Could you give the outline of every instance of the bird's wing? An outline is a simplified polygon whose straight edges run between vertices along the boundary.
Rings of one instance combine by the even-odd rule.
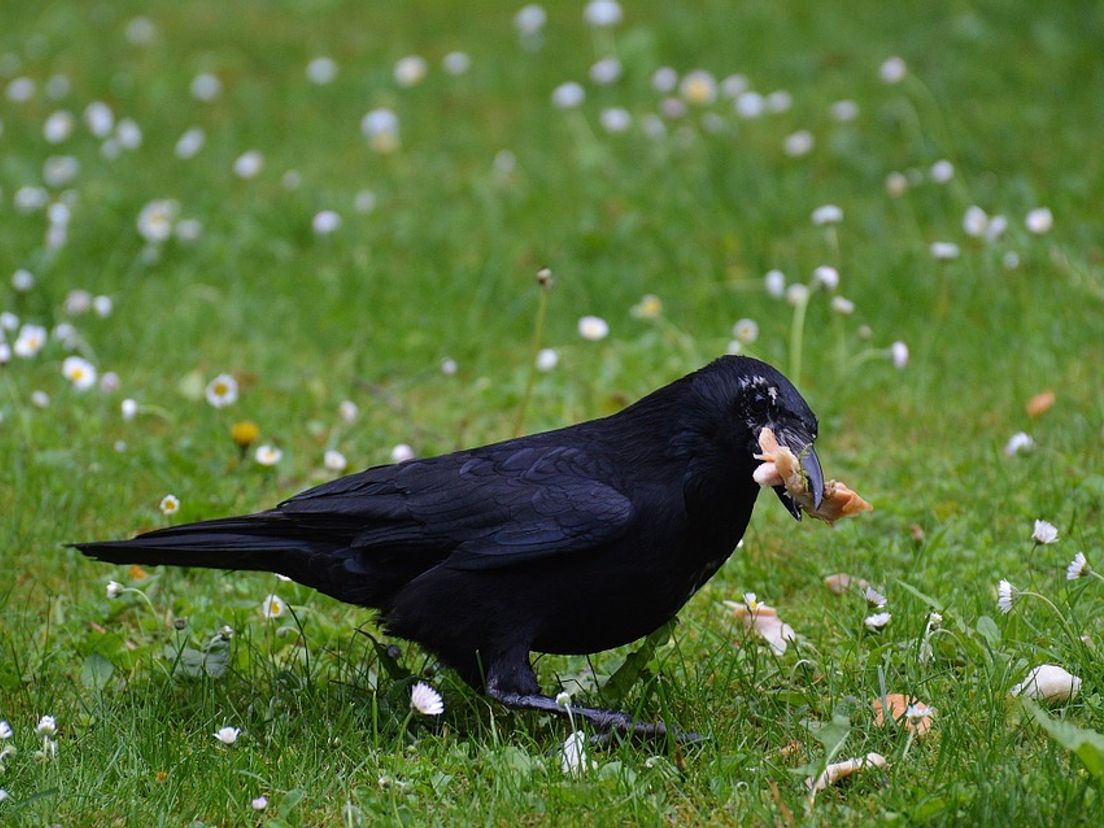
[[[632,502],[611,482],[616,476],[610,466],[580,448],[561,446],[528,446],[506,443],[471,452],[376,468],[321,485],[280,504],[276,512],[321,531],[328,529],[351,535],[350,546],[370,558],[373,549],[433,551],[450,566],[468,569],[492,568],[599,547],[621,536],[634,518]]]

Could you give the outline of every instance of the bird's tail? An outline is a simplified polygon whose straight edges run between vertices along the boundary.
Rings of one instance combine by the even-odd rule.
[[[102,561],[119,564],[169,565],[241,570],[283,572],[291,565],[319,549],[317,541],[310,543],[305,537],[298,537],[270,513],[251,515],[205,521],[160,529],[143,534],[129,540],[115,540],[69,544],[86,555]]]

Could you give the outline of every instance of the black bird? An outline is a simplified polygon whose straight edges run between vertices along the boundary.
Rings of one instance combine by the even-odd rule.
[[[476,688],[509,707],[562,713],[554,699],[542,694],[529,661],[530,651],[581,655],[622,645],[649,634],[673,616],[728,558],[746,530],[760,486],[753,479],[760,430],[768,426],[800,459],[818,503],[824,480],[813,448],[818,420],[790,382],[770,365],[747,357],[727,356],[654,392],[612,416],[442,456],[371,468],[312,488],[265,512],[164,528],[126,540],[74,544],[84,553],[108,563],[189,566],[277,572],[343,601],[378,610],[388,633],[422,644]],[[623,712],[575,707],[572,712],[599,727],[662,736],[665,726],[637,723]],[[800,508],[778,487],[778,495],[796,519]]]

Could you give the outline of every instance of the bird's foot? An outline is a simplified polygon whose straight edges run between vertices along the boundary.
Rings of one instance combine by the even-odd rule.
[[[646,741],[662,741],[671,736],[677,741],[684,744],[693,744],[704,741],[699,734],[668,728],[664,722],[649,723],[636,721],[626,712],[605,709],[570,705],[570,716],[587,722],[601,732],[592,737],[592,744],[603,744],[609,742],[615,733]],[[568,707],[561,706],[555,699],[539,694],[526,694],[504,691],[492,686],[487,686],[487,695],[511,709],[533,710],[568,717]]]

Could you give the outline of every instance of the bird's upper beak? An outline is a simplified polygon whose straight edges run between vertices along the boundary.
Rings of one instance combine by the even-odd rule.
[[[824,481],[822,469],[813,447],[813,438],[796,430],[784,428],[775,433],[779,443],[792,451],[798,458],[806,477],[809,489],[813,497],[814,508],[819,508],[823,499]],[[784,486],[776,486],[775,490],[780,499],[796,520],[801,520],[801,508],[788,494]]]

